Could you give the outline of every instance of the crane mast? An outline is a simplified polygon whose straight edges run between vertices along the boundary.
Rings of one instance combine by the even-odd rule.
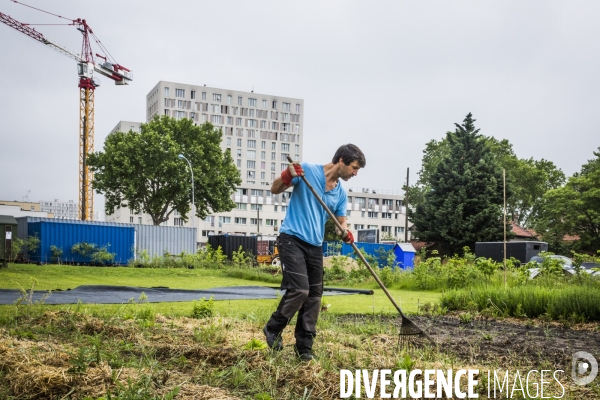
[[[75,19],[68,25],[74,25],[83,34],[83,41],[81,55],[55,42],[29,26],[14,19],[7,15],[0,12],[0,21],[35,40],[77,61],[77,65],[79,80],[79,103],[80,107],[79,126],[79,216],[81,220],[93,220],[93,192],[92,185],[93,175],[87,164],[87,154],[94,152],[94,98],[95,88],[100,85],[100,81],[94,76],[94,71],[113,80],[116,85],[127,85],[133,78],[130,70],[116,63],[109,62],[107,58],[97,54],[98,59],[94,60],[88,35],[93,34],[85,19]]]

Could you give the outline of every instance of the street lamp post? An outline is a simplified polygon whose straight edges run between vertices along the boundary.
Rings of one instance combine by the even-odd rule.
[[[191,163],[183,154],[179,154],[177,158],[183,159],[187,162],[191,173],[192,194],[192,227],[194,230],[195,226],[195,213],[194,188],[194,184],[193,171]],[[195,239],[196,243],[197,241],[197,236]]]

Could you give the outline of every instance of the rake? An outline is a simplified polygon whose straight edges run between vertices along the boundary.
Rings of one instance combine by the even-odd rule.
[[[413,337],[417,337],[424,338],[432,342],[432,339],[421,329],[404,314],[391,295],[383,283],[359,250],[355,243],[351,243],[352,248],[386,295],[401,316],[401,324],[399,336],[400,345],[405,346],[409,345]],[[330,217],[340,232],[344,232],[343,228],[335,216],[330,210],[309,182],[304,175],[300,177]],[[288,154],[287,158],[290,163],[294,162]]]

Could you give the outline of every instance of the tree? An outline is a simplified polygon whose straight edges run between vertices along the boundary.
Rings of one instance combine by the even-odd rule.
[[[576,249],[596,251],[600,249],[600,146],[598,152],[594,152],[596,159],[590,160],[582,166],[582,170],[569,178],[565,186],[550,190],[544,195],[541,217],[536,224],[535,228],[556,252],[565,251],[563,241],[565,235],[579,236],[580,240],[575,244]]]
[[[544,159],[539,161],[532,159],[519,159],[514,152],[512,145],[506,139],[498,140],[493,137],[481,136],[487,142],[494,157],[501,167],[506,170],[506,179],[510,194],[507,199],[507,212],[510,218],[522,226],[531,227],[539,215],[542,198],[545,192],[551,189],[557,188],[564,184],[565,178],[564,173],[551,162]],[[450,151],[450,144],[447,137],[439,141],[432,140],[426,144],[422,161],[422,167],[418,174],[419,178],[416,184],[408,188],[408,196],[411,203],[414,207],[424,201],[424,196],[431,188],[431,176],[436,170],[441,160],[448,156]],[[448,131],[447,136],[453,134]]]
[[[414,223],[419,239],[436,243],[448,254],[461,252],[464,246],[469,246],[472,250],[476,241],[493,241],[501,239],[503,231],[502,222],[503,187],[501,169],[491,150],[491,146],[474,125],[475,121],[469,112],[462,125],[456,124],[455,132],[447,134],[448,154],[443,156],[430,177],[431,189],[424,194],[422,203],[417,204],[416,209],[408,210],[410,218]]]
[[[209,212],[230,211],[236,205],[231,199],[231,194],[242,181],[228,149],[224,153],[220,148],[222,132],[209,123],[196,127],[190,119],[176,119],[165,116],[155,116],[149,123],[141,125],[140,132],[116,132],[109,135],[105,141],[103,151],[88,154],[88,164],[94,173],[93,188],[106,197],[105,209],[108,214],[112,214],[117,207],[128,207],[138,213],[143,212],[150,214],[155,226],[165,222],[174,211],[178,212],[183,220],[187,221],[191,206],[191,176],[187,162],[177,157],[182,153],[190,162],[193,168],[196,215],[204,219]]]

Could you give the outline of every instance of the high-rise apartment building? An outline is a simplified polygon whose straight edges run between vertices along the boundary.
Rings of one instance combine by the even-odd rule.
[[[55,199],[53,200],[55,201],[45,200],[40,201],[40,209],[41,211],[53,214],[54,218],[63,219],[79,219],[77,203],[72,200],[66,202]],[[96,216],[93,220],[97,220]]]
[[[195,219],[198,232],[198,242],[205,243],[211,234],[228,233],[273,235],[277,233],[286,213],[290,192],[274,195],[270,191],[271,182],[288,166],[287,155],[296,160],[303,160],[303,137],[304,103],[302,99],[171,82],[161,81],[148,93],[146,100],[147,122],[157,115],[167,115],[177,119],[189,118],[199,125],[207,121],[223,131],[222,150],[229,149],[242,178],[242,183],[232,197],[236,205],[232,211],[212,214],[202,221]],[[362,188],[359,193],[349,192],[349,224],[354,229],[377,227],[390,236],[403,238],[404,226],[402,202],[400,194],[383,194],[369,189],[368,197]],[[152,224],[151,218],[144,214],[136,214],[130,209],[117,209],[114,214],[105,216],[107,221],[133,223]],[[139,123],[120,121],[112,131],[139,130]],[[192,226],[191,216],[185,225],[179,214],[173,213],[165,225]],[[182,169],[186,167],[182,160]]]

